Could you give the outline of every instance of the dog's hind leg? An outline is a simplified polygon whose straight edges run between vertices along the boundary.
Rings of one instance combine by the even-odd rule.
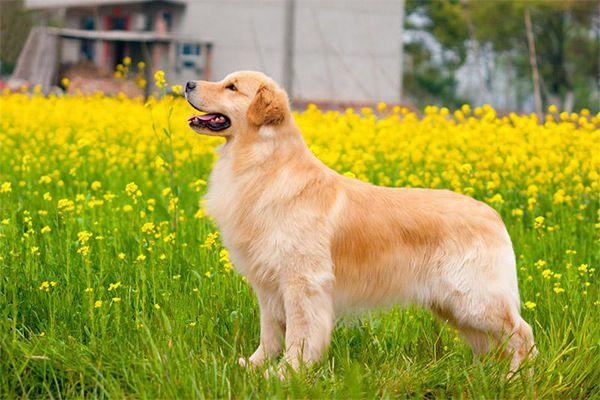
[[[483,355],[489,352],[491,347],[491,338],[484,332],[475,329],[469,328],[465,328],[457,327],[461,335],[470,346],[474,355],[479,356]]]
[[[458,320],[458,329],[470,345],[475,355],[483,354],[491,350],[491,344],[498,346],[506,345],[501,356],[511,358],[509,377],[516,372],[523,361],[538,354],[534,344],[533,334],[531,328],[521,317],[512,302],[505,299],[496,300],[485,305],[482,313],[476,314],[463,314]]]
[[[522,362],[528,358],[534,358],[538,352],[535,346],[532,330],[529,324],[521,317],[517,314],[515,321],[507,346],[507,349],[512,356],[509,377],[516,372]]]

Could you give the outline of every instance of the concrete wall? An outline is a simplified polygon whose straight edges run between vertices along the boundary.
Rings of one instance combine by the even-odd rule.
[[[297,0],[294,69],[294,93],[296,98],[314,100],[367,101],[398,101],[399,61],[400,5],[399,1],[315,0]],[[214,42],[213,77],[219,78],[234,70],[251,69],[263,71],[278,81],[282,81],[284,49],[284,0],[261,1],[253,0],[188,0],[179,32],[204,40],[210,39]]]
[[[374,102],[381,101],[398,102],[400,46],[400,0],[296,0],[294,66],[293,88],[295,99],[317,101]],[[236,70],[260,70],[282,83],[284,58],[285,0],[177,0],[172,2],[146,2],[131,6],[149,8],[160,4],[179,10],[174,15],[173,32],[204,41],[213,41],[212,75],[216,80]],[[36,8],[50,8],[68,4],[82,7],[112,3],[137,3],[141,0],[27,0],[26,5]],[[169,70],[169,81],[182,82],[199,77],[194,69],[179,68]],[[69,44],[65,50],[69,60],[75,57],[76,48]],[[67,27],[75,24],[76,18],[67,21]],[[69,17],[74,9],[69,7]]]

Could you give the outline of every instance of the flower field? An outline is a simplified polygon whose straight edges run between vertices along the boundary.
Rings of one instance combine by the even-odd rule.
[[[491,356],[475,362],[467,346],[452,329],[418,308],[394,309],[342,320],[334,332],[333,344],[322,363],[282,381],[237,366],[237,357],[250,355],[258,343],[259,321],[257,304],[245,280],[235,273],[214,224],[204,215],[201,200],[220,139],[195,135],[185,123],[192,110],[182,98],[169,96],[147,102],[122,97],[82,96],[49,97],[8,92],[0,96],[0,397],[60,398],[85,397],[143,398],[252,397],[356,397],[599,398],[600,392],[600,301],[597,281],[599,260],[600,116],[585,110],[573,115],[551,108],[541,124],[535,116],[497,115],[491,107],[451,109],[428,107],[419,114],[397,106],[329,113],[311,107],[295,116],[312,151],[333,170],[381,185],[446,188],[473,196],[492,205],[503,216],[515,246],[524,319],[532,325],[540,354],[533,363],[535,373],[504,380],[508,365]]]

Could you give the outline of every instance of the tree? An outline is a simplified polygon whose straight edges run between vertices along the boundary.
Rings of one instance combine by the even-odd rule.
[[[490,44],[497,54],[510,57],[520,77],[531,77],[531,70],[525,20],[526,11],[530,14],[541,84],[542,100],[547,104],[556,104],[569,111],[575,106],[579,108],[587,106],[598,108],[598,84],[599,58],[598,29],[600,21],[598,2],[589,0],[543,1],[539,0],[498,2],[492,1],[478,1],[470,0],[466,5],[468,16],[474,27],[476,40],[483,44]]]
[[[406,4],[405,33],[410,38],[405,45],[407,64],[404,75],[404,83],[407,93],[420,104],[440,103],[446,105],[457,106],[465,102],[456,95],[457,81],[455,75],[457,70],[465,61],[467,52],[465,44],[468,34],[461,3],[457,0],[436,1],[408,0]]]

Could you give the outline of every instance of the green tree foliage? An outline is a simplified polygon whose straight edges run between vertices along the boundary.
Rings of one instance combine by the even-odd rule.
[[[476,39],[483,44],[491,44],[497,53],[510,56],[520,75],[525,79],[531,75],[524,20],[524,14],[526,7],[530,11],[535,42],[537,59],[542,83],[542,95],[545,103],[558,103],[564,108],[591,106],[597,108],[598,96],[597,76],[599,69],[599,43],[598,30],[600,22],[598,1],[574,0],[552,1],[529,0],[500,2],[492,1],[470,1],[467,8],[469,19],[473,23]]]
[[[413,98],[418,99],[418,103],[425,104],[438,103],[455,106],[460,104],[463,100],[456,97],[456,90],[457,82],[455,76],[456,71],[464,62],[466,58],[466,48],[465,44],[468,34],[463,13],[462,6],[458,0],[436,1],[408,0],[406,4],[406,13],[405,28],[407,32],[423,31],[430,35],[441,47],[439,54],[435,54],[424,37],[417,36],[405,46],[408,61],[404,76],[406,92]]]
[[[415,40],[406,45],[408,63],[405,75],[407,92],[424,102],[452,105],[459,101],[455,94],[456,84],[455,73],[465,60],[467,46],[470,41],[480,48],[491,48],[495,57],[507,59],[516,72],[519,81],[514,83],[515,89],[525,86],[531,88],[531,67],[525,27],[524,14],[526,7],[530,12],[541,81],[542,97],[545,104],[556,104],[565,109],[588,107],[598,109],[599,98],[598,75],[600,68],[600,10],[597,0],[564,0],[560,1],[534,0],[491,1],[485,0],[408,0],[406,4],[407,19],[405,25],[408,32],[414,29],[420,29],[430,34],[441,48],[441,59],[435,55],[430,47],[423,40]],[[426,22],[417,27],[413,22],[415,16]]]

